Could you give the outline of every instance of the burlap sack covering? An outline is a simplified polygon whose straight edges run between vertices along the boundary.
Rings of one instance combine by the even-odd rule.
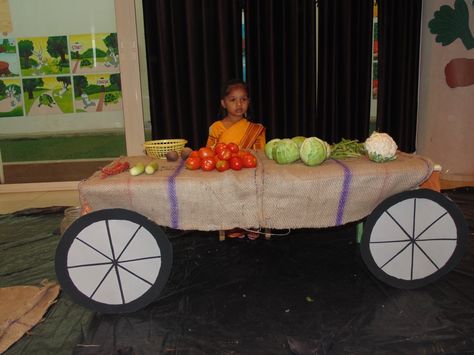
[[[396,160],[383,163],[377,163],[370,161],[366,156],[336,161],[331,159],[316,167],[309,167],[302,164],[293,164],[289,166],[279,165],[272,161],[265,161],[263,179],[262,205],[263,225],[267,227],[279,229],[288,228],[331,227],[362,219],[371,213],[378,204],[388,197],[399,192],[412,189],[428,178],[433,168],[432,162],[420,156],[399,153]]]
[[[258,226],[257,205],[257,198],[256,169],[243,169],[239,171],[228,171],[220,173],[216,171],[189,170],[184,167],[183,162],[170,162],[159,160],[159,170],[152,175],[143,174],[138,176],[131,176],[128,172],[102,179],[96,174],[79,184],[81,200],[86,202],[92,210],[111,208],[123,208],[133,210],[146,216],[160,225],[186,230],[213,230],[228,229],[240,226]],[[146,157],[129,158],[133,166],[137,161],[146,162],[152,160]]]
[[[93,211],[108,208],[125,208],[141,213],[160,225],[185,230],[218,230],[238,227],[245,228],[265,227],[278,229],[291,228],[314,228],[334,226],[358,220],[366,216],[384,199],[396,193],[414,188],[429,177],[434,167],[430,159],[410,154],[399,153],[396,160],[385,163],[375,163],[363,157],[337,161],[331,159],[316,167],[309,167],[300,162],[281,166],[265,157],[264,152],[257,152],[258,164],[256,169],[229,170],[225,172],[194,170],[185,169],[182,162],[159,161],[160,167],[156,174],[132,176],[127,172],[101,179],[98,172],[79,184],[81,202]],[[128,157],[132,165],[138,161],[147,162],[152,160],[146,157]]]
[[[52,283],[45,283],[42,287],[30,286],[17,286],[0,288],[0,354],[5,351],[40,321],[47,310],[55,301],[58,296],[60,289],[59,285]]]

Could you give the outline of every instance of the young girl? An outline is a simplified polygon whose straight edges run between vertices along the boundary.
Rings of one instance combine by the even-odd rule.
[[[265,126],[251,122],[246,119],[249,106],[249,97],[247,85],[242,80],[235,79],[226,83],[223,87],[221,95],[221,115],[222,119],[213,123],[209,129],[209,135],[206,146],[213,147],[219,142],[228,143],[232,142],[238,144],[241,149],[255,149],[257,150],[264,149],[265,143]]]
[[[221,93],[221,120],[215,122],[210,126],[207,147],[213,147],[219,142],[228,143],[232,142],[238,144],[241,149],[252,149],[259,150],[264,148],[266,142],[265,137],[265,126],[251,122],[246,119],[249,106],[249,93],[247,85],[242,80],[234,79],[225,84]],[[259,233],[242,230],[237,228],[226,232],[226,236],[233,238],[244,238],[246,233],[249,239],[253,240],[259,238]]]

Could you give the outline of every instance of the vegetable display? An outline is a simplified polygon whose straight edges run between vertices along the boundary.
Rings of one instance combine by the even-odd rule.
[[[150,175],[154,173],[158,168],[158,163],[156,162],[152,162],[148,164],[147,164],[145,168],[145,173],[148,175]]]
[[[137,176],[141,174],[145,171],[145,165],[142,163],[138,163],[132,167],[129,171],[130,175],[135,176]]]
[[[343,138],[340,142],[334,144],[330,147],[331,151],[330,153],[330,157],[336,159],[343,159],[357,157],[361,156],[365,153],[364,144],[359,142],[358,140],[351,140]]]
[[[142,175],[140,174],[146,173],[147,175],[151,175],[155,173],[158,169],[158,164],[155,160],[146,164],[142,162],[138,162],[132,167],[129,170],[130,175],[135,176]]]
[[[255,168],[257,165],[257,158],[249,151],[241,150],[237,144],[233,143],[217,143],[214,148],[206,147],[202,147],[197,150],[191,152],[185,162],[185,167],[190,170],[198,170],[209,171],[216,170],[219,172],[223,172],[229,170],[229,169],[237,171],[246,168]]]
[[[100,176],[102,179],[112,175],[115,175],[125,171],[129,169],[130,166],[128,162],[122,162],[119,160],[117,160],[107,166],[102,168]]]
[[[273,154],[272,156],[273,149],[276,143],[280,141],[280,139],[279,138],[275,138],[267,142],[264,148],[266,156],[270,159],[273,159]]]
[[[330,145],[325,141],[317,137],[309,137],[297,136],[290,139],[288,138],[281,139],[277,138],[271,139],[265,146],[265,153],[268,158],[273,160],[279,164],[290,164],[300,159],[305,165],[312,166],[316,166],[321,164],[327,159],[341,159],[356,158],[366,154],[369,159],[375,162],[384,162],[396,159],[397,146],[393,139],[386,133],[373,132],[369,138],[363,143],[359,142],[356,138],[352,140],[343,138],[340,142]]]
[[[306,138],[307,137],[301,136],[296,136],[290,139],[292,139],[297,145],[299,150],[301,147],[301,146]]]
[[[315,166],[320,164],[326,160],[329,156],[331,149],[328,143],[318,137],[314,137],[294,136],[296,137],[282,139],[276,138],[269,141],[265,146],[265,152],[267,157],[279,164],[290,164],[300,159],[305,164],[309,166]]]
[[[397,145],[394,141],[391,136],[386,133],[373,132],[369,138],[365,141],[364,146],[368,156],[370,160],[380,163],[396,159]]]
[[[320,164],[326,160],[327,156],[327,144],[322,140],[316,137],[309,137],[304,140],[301,146],[300,151],[300,157],[304,164],[311,166],[315,166]]]
[[[298,145],[292,140],[288,138],[285,138],[275,143],[272,151],[272,155],[273,159],[279,164],[287,164],[292,163],[300,158],[299,153]]]

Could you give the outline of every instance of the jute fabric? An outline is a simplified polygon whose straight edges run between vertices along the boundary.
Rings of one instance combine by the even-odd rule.
[[[60,288],[56,283],[45,283],[42,287],[33,286],[16,286],[0,288],[0,355],[32,328],[41,321],[48,308],[54,303],[59,294]]]
[[[388,197],[399,192],[414,189],[429,177],[433,169],[433,163],[427,158],[411,154],[399,153],[396,160],[384,163],[375,163],[364,157],[354,158],[338,161],[330,159],[319,166],[309,167],[300,162],[284,165],[280,165],[265,157],[264,153],[259,151],[257,155],[258,165],[256,169],[229,170],[225,172],[194,170],[187,170],[181,162],[159,161],[159,170],[153,175],[132,176],[126,172],[103,179],[97,173],[79,184],[81,200],[91,211],[109,208],[125,208],[141,213],[160,225],[185,230],[218,230],[236,228],[267,228],[282,229],[331,227],[362,219],[371,213],[378,204]],[[151,160],[147,156],[126,158],[133,164],[139,161],[146,163]]]

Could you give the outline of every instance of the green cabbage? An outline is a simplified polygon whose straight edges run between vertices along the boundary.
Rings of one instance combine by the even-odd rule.
[[[299,150],[303,142],[306,138],[307,137],[301,136],[296,136],[292,138],[291,139],[297,144],[298,148]]]
[[[275,143],[272,153],[273,160],[274,160],[279,164],[288,164],[294,162],[300,158],[297,144],[290,139],[286,138]]]
[[[320,164],[326,160],[327,156],[327,148],[326,143],[322,140],[316,137],[310,137],[305,139],[300,149],[300,157],[303,162],[309,166],[315,166]]]
[[[270,159],[273,159],[272,152],[275,144],[281,140],[279,138],[275,138],[266,143],[265,148],[264,148],[266,156]]]

